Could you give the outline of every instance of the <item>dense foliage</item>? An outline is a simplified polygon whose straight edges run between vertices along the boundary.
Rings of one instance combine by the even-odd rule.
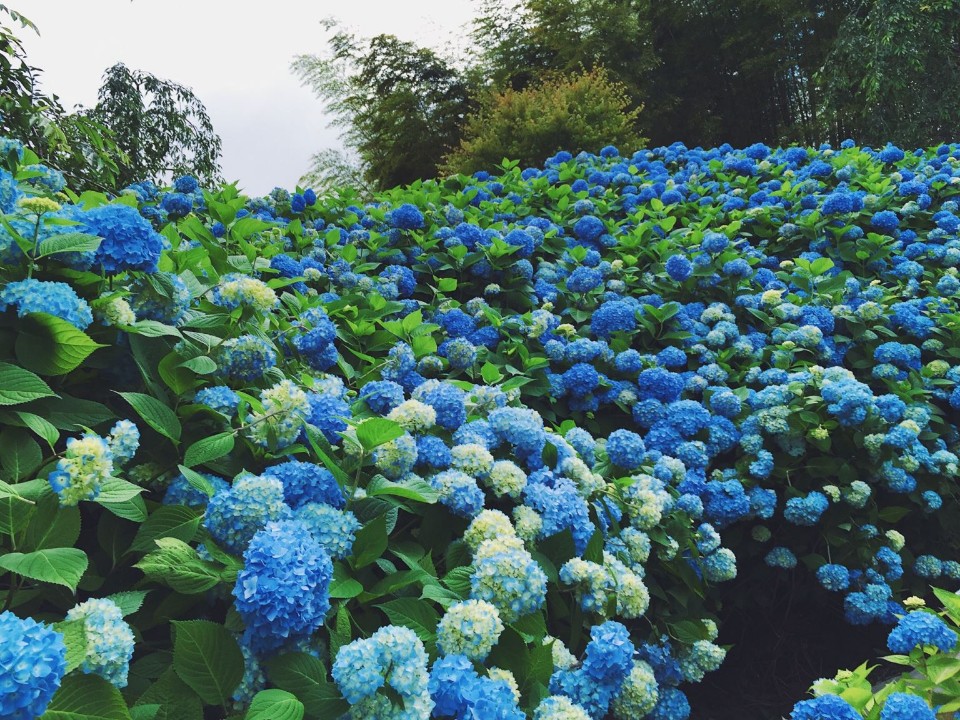
[[[21,139],[30,145],[46,165],[62,173],[74,186],[113,192],[134,181],[151,180],[164,183],[188,171],[208,183],[218,182],[221,142],[214,130],[204,105],[189,88],[140,70],[131,70],[119,62],[106,70],[95,107],[66,110],[57,96],[43,92],[40,81],[41,71],[28,63],[23,45],[18,36],[18,31],[39,32],[30,19],[0,3],[0,20],[10,19],[19,28],[0,24],[0,134]]]
[[[629,99],[625,113],[605,117],[631,123],[634,132],[660,145],[679,140],[691,147],[729,142],[738,147],[759,141],[772,144],[834,142],[850,136],[870,145],[893,141],[905,147],[933,145],[952,138],[951,122],[960,114],[960,15],[953,0],[919,3],[912,0],[825,1],[790,0],[481,0],[474,23],[459,54],[446,47],[436,53],[386,35],[366,41],[338,31],[328,38],[326,52],[298,58],[294,68],[334,112],[369,181],[380,190],[399,182],[396,173],[384,178],[376,168],[407,168],[403,181],[435,177],[446,152],[460,147],[454,166],[482,166],[489,160],[486,146],[473,156],[464,151],[475,141],[476,127],[501,110],[504,96],[539,87],[555,75],[576,76],[603,68]],[[540,148],[538,131],[518,123],[515,144]],[[565,150],[593,147],[594,136],[575,126]],[[326,154],[317,158],[316,175],[343,170]],[[581,105],[579,109],[596,115],[604,109],[602,103]],[[558,148],[548,148],[530,162],[540,164]]]
[[[500,175],[478,172],[391,190],[364,204],[349,190],[320,198],[310,189],[244,198],[231,186],[205,190],[189,175],[164,188],[137,182],[117,196],[75,191],[15,140],[2,141],[9,168],[0,172],[0,581],[5,599],[0,618],[0,706],[3,717],[199,718],[203,716],[261,718],[688,718],[685,691],[724,661],[719,589],[736,596],[738,573],[762,567],[770,581],[808,573],[822,587],[814,602],[843,608],[850,624],[892,626],[891,649],[911,662],[954,649],[955,634],[931,620],[898,620],[928,587],[960,579],[954,478],[958,472],[960,145],[909,153],[894,146],[689,149],[680,144],[635,152],[557,153],[541,169],[506,163]],[[815,701],[838,717],[902,718],[911,700],[854,698],[845,686],[819,684],[847,694]],[[923,701],[924,686],[905,681],[897,689]],[[801,704],[794,720],[829,715]]]
[[[606,71],[600,68],[590,72],[552,77],[537,86],[530,86],[520,91],[508,89],[494,95],[482,104],[482,110],[466,120],[460,145],[446,156],[442,169],[446,173],[470,173],[497,165],[506,157],[526,166],[533,165],[561,150],[574,152],[613,143],[618,146],[637,147],[645,142],[636,134],[635,123],[640,111],[631,109],[623,87],[611,81]]]

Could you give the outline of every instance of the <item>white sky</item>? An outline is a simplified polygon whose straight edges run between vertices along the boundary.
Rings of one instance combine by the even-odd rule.
[[[471,0],[318,0],[312,3],[299,0],[13,0],[8,4],[34,21],[42,34],[18,28],[30,64],[43,70],[42,90],[59,95],[65,107],[94,104],[104,69],[118,61],[192,88],[209,112],[214,128],[223,141],[222,166],[226,179],[238,181],[249,194],[264,194],[276,185],[291,188],[308,168],[310,155],[325,147],[340,147],[337,130],[328,128],[322,103],[289,72],[290,61],[296,54],[323,53],[325,35],[319,20],[332,16],[362,36],[389,33],[439,49],[453,42],[474,15],[476,3]]]

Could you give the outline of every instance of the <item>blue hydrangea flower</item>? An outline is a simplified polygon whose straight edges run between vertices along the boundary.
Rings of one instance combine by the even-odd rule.
[[[66,648],[61,634],[53,629],[30,618],[21,619],[8,610],[0,613],[0,636],[3,640],[0,644],[0,716],[9,720],[33,720],[44,713],[55,692],[60,686],[62,678],[66,671]]]
[[[361,525],[352,512],[340,510],[326,504],[311,502],[301,506],[295,514],[295,519],[302,523],[313,535],[333,559],[343,559],[349,556],[352,550],[356,532],[360,529]]]
[[[894,692],[889,695],[884,703],[880,716],[880,720],[937,720],[936,714],[923,698],[903,692]]]
[[[246,627],[245,638],[253,651],[273,651],[290,641],[308,637],[322,625],[330,605],[328,592],[333,573],[332,561],[326,551],[301,522],[289,520],[269,523],[255,535],[244,553],[244,568],[239,572],[233,591],[235,606]]]
[[[289,461],[276,465],[270,466],[263,471],[263,476],[275,478],[283,484],[284,501],[294,510],[307,503],[322,503],[340,509],[346,505],[343,491],[330,471],[317,464],[299,461]]]
[[[18,318],[31,313],[44,313],[64,319],[82,331],[93,322],[92,310],[86,301],[80,298],[70,285],[61,282],[27,279],[7,284],[0,292],[0,313],[10,308],[16,310]]]
[[[129,302],[137,318],[157,321],[176,326],[183,320],[190,306],[192,296],[185,282],[175,273],[159,272],[152,275],[146,275],[136,278],[130,285],[131,294]]]
[[[196,403],[204,404],[213,409],[226,415],[230,416],[234,415],[239,404],[240,399],[236,392],[225,386],[209,386],[197,392],[194,399]]]
[[[235,380],[252,381],[261,378],[265,371],[275,366],[277,358],[275,351],[266,340],[254,335],[248,334],[235,338],[230,338],[224,341],[217,349],[218,372],[224,377]]]
[[[80,670],[85,673],[99,675],[118,688],[127,686],[129,665],[134,653],[135,638],[132,629],[123,619],[123,613],[114,601],[107,599],[91,599],[71,609],[66,615],[65,621],[83,621],[87,646]]]
[[[888,636],[887,645],[891,652],[901,654],[908,654],[915,648],[920,646],[929,645],[936,647],[942,652],[951,652],[957,644],[958,638],[957,633],[949,628],[940,617],[929,612],[915,611],[905,615],[897,621],[897,625]]]
[[[277,478],[248,475],[236,479],[231,487],[216,493],[209,502],[204,519],[204,526],[215,540],[231,553],[241,555],[253,536],[269,522],[288,518],[291,509],[284,503],[284,485]]]
[[[824,695],[812,699],[801,701],[794,706],[790,716],[790,720],[861,720],[861,715],[848,703],[837,695]]]
[[[84,265],[95,271],[103,270],[108,275],[134,270],[151,273],[157,271],[157,263],[164,247],[164,240],[135,208],[121,204],[111,204],[76,213],[72,217],[80,223],[78,230],[99,236],[103,239],[97,250],[88,257],[84,257]]]
[[[633,470],[640,466],[644,458],[645,448],[642,438],[637,434],[629,430],[619,429],[610,434],[606,444],[607,453],[611,461],[624,469]]]

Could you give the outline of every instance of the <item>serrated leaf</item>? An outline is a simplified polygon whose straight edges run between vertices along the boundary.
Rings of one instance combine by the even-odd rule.
[[[215,493],[214,485],[204,476],[180,464],[178,468],[190,485],[195,489],[205,494],[208,498],[213,496]]]
[[[403,428],[396,422],[383,418],[369,418],[356,427],[357,438],[364,450],[369,452],[377,447],[400,437],[404,434]]]
[[[75,507],[60,507],[58,498],[54,495],[49,495],[37,502],[35,511],[30,517],[21,549],[34,551],[49,548],[73,546],[79,537],[81,528],[81,518],[79,509]]]
[[[224,626],[204,620],[174,621],[174,643],[173,666],[181,680],[193,689],[204,702],[211,705],[225,705],[242,679],[244,671],[243,655],[234,637]]]
[[[302,720],[305,712],[304,704],[292,694],[283,690],[275,689],[261,690],[255,695],[245,716],[245,720]]]
[[[351,558],[351,564],[356,568],[361,568],[372,563],[381,556],[387,547],[388,539],[386,528],[386,515],[380,515],[369,522],[357,532],[353,547],[353,554]]]
[[[141,559],[135,566],[141,569],[149,578],[165,584],[178,592],[185,594],[195,594],[203,592],[217,585],[222,579],[221,570],[215,564],[201,559],[194,548],[175,538],[159,538],[154,541],[158,548]]]
[[[95,350],[106,346],[96,342],[69,322],[58,317],[44,313],[30,313],[22,318],[22,325],[15,344],[17,358],[22,366],[42,375],[57,376],[67,374],[76,368]]]
[[[117,502],[109,501],[105,501],[98,499],[97,503],[118,517],[138,523],[144,522],[147,518],[147,512],[145,503],[141,495],[137,495],[129,499]]]
[[[193,540],[201,520],[201,515],[191,508],[180,505],[165,505],[156,509],[140,527],[130,549],[134,551],[149,551],[155,547],[155,540],[160,537],[172,537],[187,543]]]
[[[182,430],[180,422],[175,413],[164,403],[149,395],[131,392],[118,392],[134,409],[147,424],[159,433],[175,442],[179,441]]]
[[[368,485],[366,489],[368,497],[385,496],[393,496],[408,499],[427,504],[435,504],[439,498],[439,492],[426,481],[420,478],[415,478],[397,483],[382,477],[375,477]]]
[[[59,439],[60,435],[58,430],[54,425],[44,418],[33,413],[21,411],[15,411],[18,418],[31,430],[44,440],[52,449]]]
[[[0,362],[0,406],[18,405],[37,399],[56,396],[50,387],[36,374],[18,366],[7,363]]]
[[[95,501],[101,504],[116,504],[131,500],[144,492],[144,488],[119,478],[109,477],[103,483],[99,494]]]
[[[75,591],[80,579],[88,566],[88,558],[82,550],[75,548],[50,548],[27,553],[7,553],[0,556],[0,568],[34,580],[61,585]]]
[[[413,598],[399,598],[376,606],[386,614],[391,624],[404,626],[413,630],[424,643],[432,643],[435,639],[436,628],[439,621],[439,615],[427,601]]]
[[[53,236],[41,241],[38,245],[36,258],[40,258],[59,253],[68,252],[74,252],[83,253],[97,250],[103,239],[95,235],[77,232],[72,232]]]
[[[86,624],[84,620],[63,621],[54,625],[54,629],[61,634],[66,649],[67,673],[79,667],[86,657],[88,646],[88,641],[85,630]]]
[[[131,615],[138,611],[141,607],[149,591],[124,591],[108,596],[106,599],[113,601],[120,609],[124,617]]]
[[[71,674],[64,678],[60,687],[55,694],[40,720],[131,720],[129,711],[119,691],[111,684],[97,675]]]
[[[192,444],[186,451],[183,464],[189,468],[219,459],[227,455],[233,450],[235,441],[233,432],[226,432],[204,438]]]

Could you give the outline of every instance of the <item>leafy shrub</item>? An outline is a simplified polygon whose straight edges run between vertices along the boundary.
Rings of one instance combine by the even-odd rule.
[[[541,168],[508,167],[389,191],[362,206],[349,191],[320,199],[310,189],[245,199],[231,185],[208,191],[186,176],[166,188],[138,182],[116,197],[52,186],[30,149],[4,139],[8,168],[0,176],[0,518],[4,645],[0,649],[0,708],[10,716],[200,717],[616,717],[687,718],[691,712],[684,690],[723,663],[717,585],[758,566],[776,578],[812,571],[824,588],[820,602],[843,608],[852,624],[897,623],[907,597],[938,578],[958,578],[953,485],[958,463],[956,339],[960,146],[948,145],[910,155],[895,147],[689,149],[679,144],[622,156],[613,145],[593,154],[556,153]]]
[[[586,72],[550,77],[539,84],[519,91],[511,89],[491,93],[482,103],[480,109],[467,118],[460,144],[445,160],[445,171],[469,173],[498,165],[505,156],[525,166],[538,165],[557,151],[594,151],[609,144],[632,147],[643,144],[635,128],[641,108],[633,109],[623,87],[611,79],[602,67]]]

